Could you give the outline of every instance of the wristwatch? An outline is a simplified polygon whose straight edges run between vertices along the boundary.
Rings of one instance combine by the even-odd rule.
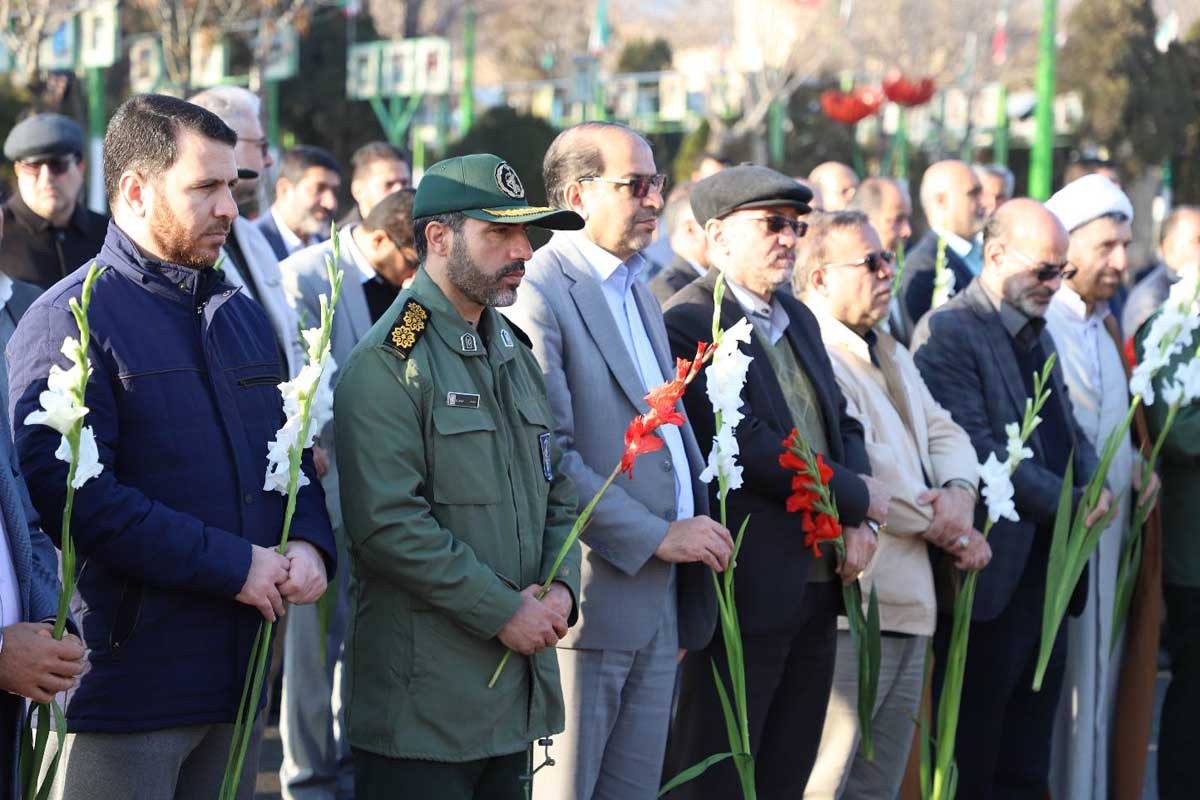
[[[867,516],[864,520],[864,524],[870,529],[877,539],[878,539],[880,533],[885,530],[886,526],[874,519]]]

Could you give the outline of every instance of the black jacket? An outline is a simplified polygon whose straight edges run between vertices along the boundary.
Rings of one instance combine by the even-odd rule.
[[[673,295],[695,280],[700,277],[694,267],[686,259],[677,255],[671,264],[652,278],[647,285],[661,305],[665,305]]]
[[[778,465],[783,441],[793,426],[790,412],[769,360],[756,339],[745,350],[753,358],[742,395],[745,417],[736,430],[745,485],[728,496],[728,527],[735,532],[749,515],[749,522],[737,564],[736,601],[744,634],[766,634],[794,628],[802,606],[812,552],[805,547],[800,514],[787,512],[784,504],[791,493],[791,473]],[[814,315],[800,302],[781,290],[775,294],[791,320],[786,333],[814,388],[823,413],[829,446],[828,461],[834,472],[831,483],[843,525],[862,524],[869,505],[868,489],[858,475],[870,473],[862,425],[848,414]],[[664,318],[675,357],[694,358],[698,341],[711,341],[714,285],[720,273],[714,269],[676,294],[668,304]],[[682,398],[701,450],[707,455],[715,435],[715,420],[702,371]],[[721,312],[721,324],[726,330],[745,314],[730,293],[726,293]],[[718,509],[715,480],[711,492],[711,508]]]
[[[907,252],[899,292],[900,321],[898,330],[893,324],[892,336],[907,346],[919,321],[931,309],[935,280],[936,253],[939,236],[930,230],[912,250]],[[956,282],[950,296],[963,290],[973,279],[973,275],[960,256],[948,245],[945,250],[946,265],[953,273]]]
[[[3,206],[3,237],[0,241],[0,270],[13,278],[47,289],[95,256],[103,245],[107,229],[107,218],[88,209],[79,201],[66,228],[53,228],[49,221],[39,216],[26,205],[19,193],[15,193]]]

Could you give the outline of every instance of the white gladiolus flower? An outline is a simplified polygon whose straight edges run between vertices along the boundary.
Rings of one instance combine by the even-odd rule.
[[[41,424],[52,428],[65,436],[78,420],[82,419],[89,411],[87,407],[76,404],[71,394],[47,390],[40,393],[39,400],[42,410],[30,412],[23,421],[25,425]]]
[[[1181,400],[1182,404],[1187,405],[1200,400],[1200,355],[1196,355],[1177,370],[1175,378],[1182,385],[1183,393]]]
[[[936,308],[944,304],[952,295],[956,287],[956,280],[953,272],[948,265],[944,265],[935,275],[935,282],[932,296],[931,307]]]
[[[1009,423],[1005,428],[1007,439],[1007,463],[1014,465],[1018,464],[1023,460],[1034,457],[1033,451],[1029,448],[1024,446],[1021,436],[1020,424],[1014,423]]]
[[[739,449],[734,432],[744,417],[741,411],[741,394],[752,358],[741,351],[738,344],[749,344],[753,329],[747,318],[743,317],[722,334],[711,363],[706,371],[706,390],[715,415],[719,415],[721,424],[715,436],[707,466],[700,476],[702,482],[708,483],[719,477],[724,477],[727,490],[732,491],[742,486],[742,467],[736,463]]]
[[[1014,490],[1011,480],[1011,471],[1008,461],[1002,462],[997,459],[995,453],[990,453],[985,463],[979,466],[979,476],[982,481],[982,493],[986,501],[988,517],[994,523],[1003,518],[1016,522],[1020,520],[1014,503]]]
[[[286,421],[268,447],[268,466],[263,491],[276,491],[286,495],[291,471],[291,454],[295,449],[303,450],[312,447],[316,437],[332,416],[333,396],[330,384],[335,365],[327,343],[323,350],[319,350],[322,336],[320,327],[303,331],[302,335],[307,344],[309,360],[292,380],[279,384]],[[304,441],[300,441],[304,403],[309,401],[309,423]],[[297,487],[308,485],[307,478],[301,470],[298,475]]]
[[[1181,403],[1184,393],[1184,387],[1182,383],[1178,381],[1173,381],[1162,386],[1162,399],[1167,405],[1172,406]]]
[[[80,430],[78,461],[74,478],[72,485],[77,489],[81,488],[87,481],[101,474],[103,468],[99,461],[98,449],[93,429],[89,426],[85,426]],[[63,438],[64,445],[67,438]]]
[[[742,475],[743,469],[737,462],[736,458],[740,453],[740,448],[732,427],[723,425],[714,440],[714,445],[709,454],[707,468],[698,476],[702,483],[709,483],[723,474],[725,478],[727,491],[737,490],[743,483]]]

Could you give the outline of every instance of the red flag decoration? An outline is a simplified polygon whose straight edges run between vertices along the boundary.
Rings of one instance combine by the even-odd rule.
[[[862,87],[847,93],[834,89],[827,90],[820,95],[820,102],[823,113],[832,120],[847,125],[853,125],[877,112],[884,98],[877,89],[866,87]]]
[[[935,89],[933,80],[929,77],[918,80],[910,80],[906,78],[897,70],[892,70],[884,79],[882,83],[882,90],[887,99],[900,105],[908,107],[922,105],[928,102],[932,97]]]

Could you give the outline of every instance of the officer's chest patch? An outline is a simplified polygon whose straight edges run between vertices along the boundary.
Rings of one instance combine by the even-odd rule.
[[[400,315],[396,320],[384,341],[386,345],[405,357],[409,356],[413,348],[424,332],[428,322],[429,314],[428,310],[414,299],[410,298],[405,304]]]
[[[551,454],[551,435],[548,431],[538,435],[539,448],[544,478],[548,482],[552,481],[553,477]]]
[[[456,408],[463,408],[476,409],[480,408],[480,394],[452,391],[447,393],[447,405]]]

